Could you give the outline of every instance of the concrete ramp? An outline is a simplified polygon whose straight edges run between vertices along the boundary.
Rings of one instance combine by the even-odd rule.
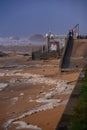
[[[65,54],[64,52],[63,58],[61,64],[61,68],[69,68],[70,64],[70,57],[72,52],[73,44],[74,41],[72,37],[69,37],[68,41],[66,45]]]
[[[61,71],[68,71],[82,69],[87,63],[87,39],[73,39],[73,37],[69,37],[67,43],[66,42],[64,53],[61,59],[60,63],[60,67]]]

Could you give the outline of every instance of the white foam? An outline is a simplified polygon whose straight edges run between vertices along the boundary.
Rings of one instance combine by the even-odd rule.
[[[8,84],[6,83],[0,83],[0,91],[1,91],[7,87],[8,87]]]
[[[18,129],[25,129],[23,128],[34,130],[42,130],[42,129],[35,125],[27,124],[26,122],[22,121],[17,121],[13,122],[13,124],[17,124],[19,125],[15,128]]]
[[[24,96],[24,93],[20,93],[20,96]]]
[[[18,97],[15,97],[11,99],[12,104],[14,104],[18,101]]]

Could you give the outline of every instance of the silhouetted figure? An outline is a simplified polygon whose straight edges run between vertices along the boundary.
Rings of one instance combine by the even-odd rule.
[[[73,37],[74,36],[74,32],[73,29],[71,30],[69,30],[69,37]]]
[[[72,32],[73,31],[69,30],[69,37],[72,36]]]

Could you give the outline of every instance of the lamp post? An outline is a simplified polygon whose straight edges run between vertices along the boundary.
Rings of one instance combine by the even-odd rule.
[[[48,48],[49,36],[50,35],[46,34],[46,52],[48,52]]]

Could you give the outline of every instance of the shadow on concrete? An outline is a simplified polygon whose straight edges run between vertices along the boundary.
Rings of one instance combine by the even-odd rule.
[[[70,59],[72,52],[74,40],[73,37],[69,36],[68,42],[67,42],[65,51],[63,57],[61,65],[61,68],[69,68],[70,64]]]

